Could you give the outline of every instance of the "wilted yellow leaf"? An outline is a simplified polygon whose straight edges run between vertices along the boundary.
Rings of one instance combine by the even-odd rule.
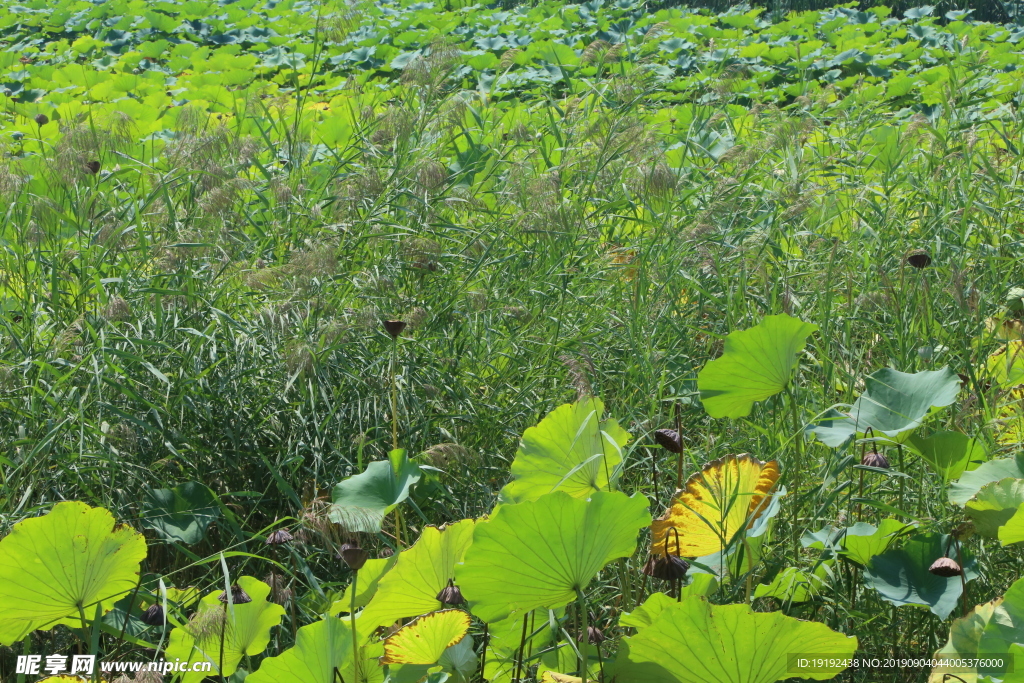
[[[663,555],[667,553],[684,557],[698,557],[722,551],[739,531],[749,528],[764,511],[768,503],[767,495],[778,481],[780,474],[777,460],[764,463],[746,454],[728,456],[707,463],[702,470],[689,477],[684,489],[677,493],[663,516],[652,523],[652,552]]]
[[[385,654],[380,660],[380,664],[408,664],[431,665],[436,663],[447,648],[460,642],[467,634],[470,624],[470,617],[466,612],[451,609],[438,611],[419,617],[390,636],[384,642]]]
[[[551,671],[545,671],[541,679],[541,683],[582,683],[582,678],[553,672]]]

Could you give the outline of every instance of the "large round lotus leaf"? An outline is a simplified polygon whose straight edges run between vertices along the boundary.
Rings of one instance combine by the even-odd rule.
[[[462,641],[468,632],[471,621],[470,616],[462,610],[449,609],[432,613],[419,617],[401,628],[385,640],[384,647],[385,652],[380,664],[407,664],[430,665],[436,664],[448,648]]]
[[[644,603],[635,608],[632,612],[624,613],[619,617],[619,626],[630,627],[639,629],[650,625],[664,609],[679,601],[660,592],[651,594]],[[718,580],[711,574],[699,574],[694,576],[691,584],[680,589],[680,599],[685,599],[689,597],[708,597],[718,589]]]
[[[1024,502],[1024,479],[1007,478],[999,481],[986,484],[966,503],[965,512],[973,521],[977,532],[987,538],[999,538],[999,529],[1011,519]]]
[[[983,464],[975,470],[966,472],[955,482],[950,485],[948,496],[950,502],[962,507],[986,485],[1008,478],[1015,479],[1024,479],[1024,455],[1018,455],[1017,457],[996,459]]]
[[[142,516],[142,525],[146,528],[152,529],[165,539],[185,544],[199,543],[205,536],[208,528],[221,514],[217,496],[207,487],[196,482],[187,482],[168,489],[150,489],[143,494]]]
[[[822,421],[807,430],[829,447],[841,447],[859,433],[864,434],[870,427],[875,434],[896,437],[919,426],[932,408],[948,406],[955,400],[959,392],[959,377],[946,366],[939,370],[905,373],[889,368],[878,370],[865,378],[866,389],[855,402],[849,414],[843,415],[833,411]]]
[[[588,398],[573,404],[565,404],[552,411],[536,426],[528,428],[525,432],[511,469],[514,480],[502,489],[501,498],[507,502],[521,502],[534,499],[558,489],[578,498],[585,498],[595,491],[606,490],[618,477],[622,460],[621,450],[632,437],[612,418],[602,420],[604,405],[598,398]]]
[[[220,591],[214,591],[201,599],[197,612],[187,624],[172,630],[165,655],[170,662],[176,659],[191,662],[212,662],[212,673],[191,672],[184,674],[181,683],[197,683],[209,675],[218,676],[222,665],[224,677],[233,675],[244,656],[254,656],[263,652],[269,644],[272,628],[279,625],[285,610],[282,606],[266,601],[271,589],[267,584],[252,577],[243,576],[238,578],[237,585],[250,596],[252,602],[228,605],[219,601]],[[220,653],[223,632],[223,661]]]
[[[704,598],[692,597],[664,608],[649,626],[642,628],[635,636],[624,638],[613,669],[617,683],[768,683],[793,677],[794,673],[789,671],[790,654],[819,654],[832,658],[850,657],[857,649],[857,639],[834,632],[823,624],[799,620],[776,612],[754,613],[748,605],[711,605]],[[821,680],[832,678],[844,668],[837,667],[826,672],[801,674],[805,677]]]
[[[377,590],[357,619],[360,637],[367,635],[378,627],[391,624],[400,619],[418,616],[439,610],[444,606],[436,597],[456,574],[455,569],[473,540],[474,520],[463,520],[440,531],[435,527],[425,527],[415,545],[399,554],[395,566],[380,579]],[[332,605],[332,613],[349,610],[349,605],[342,600]]]
[[[929,567],[938,559],[946,556],[947,547],[951,557],[956,558],[956,545],[951,545],[949,536],[936,533],[924,533],[911,536],[901,548],[891,549],[872,558],[864,576],[866,585],[877,590],[882,598],[896,606],[911,605],[925,606],[942,619],[946,618],[955,607],[962,592],[961,576],[945,577],[929,573]],[[976,559],[965,547],[960,548],[964,582],[978,577]]]
[[[698,375],[698,386],[702,403],[710,416],[717,418],[727,417],[736,418],[749,416],[754,402],[766,399],[782,391],[789,383],[797,362],[797,355],[805,346],[807,337],[819,327],[782,314],[765,317],[758,325],[746,330],[732,332],[725,339],[723,355],[707,364]]]
[[[418,465],[409,461],[404,450],[398,449],[389,453],[389,460],[370,463],[363,473],[350,477],[334,486],[330,519],[350,532],[378,533],[386,515],[408,497],[410,487],[421,479],[422,473]]]
[[[456,568],[457,581],[474,614],[488,622],[503,619],[513,611],[562,606],[575,599],[577,590],[585,588],[604,565],[616,558],[631,556],[635,550],[638,530],[650,523],[647,499],[642,496],[629,497],[620,492],[597,492],[587,502],[558,491],[529,502],[500,506],[492,519],[477,524],[472,544],[466,554],[464,563]]]
[[[88,620],[94,618],[98,603],[102,613],[109,612],[117,601],[135,588],[139,580],[140,565],[147,552],[144,537],[129,527],[117,525],[111,513],[103,508],[93,508],[81,502],[61,502],[45,516],[27,519],[15,525],[10,533],[0,541],[0,644],[11,645],[35,629],[48,630],[59,624],[81,626],[80,616],[83,611]]]
[[[976,468],[988,459],[988,451],[983,442],[971,438],[959,432],[943,431],[925,438],[913,435],[907,440],[907,445],[920,455],[946,482],[962,475],[965,470]]]
[[[259,668],[245,679],[247,683],[336,683],[340,680],[355,681],[353,662],[352,634],[349,622],[333,617],[329,617],[298,629],[296,645],[277,656],[264,659]],[[360,649],[359,683],[378,683],[384,680],[384,673],[376,659],[383,651],[382,644],[373,644]]]
[[[1021,504],[1014,513],[1003,525],[999,527],[997,536],[1003,546],[1024,542],[1024,504]]]
[[[749,528],[768,507],[768,494],[778,481],[780,474],[777,461],[764,463],[748,455],[728,455],[710,462],[688,479],[684,488],[674,497],[670,506],[661,517],[652,523],[652,552],[663,554],[668,553],[685,557],[699,557],[719,552],[728,547],[738,533]]]
[[[346,589],[342,597],[333,603],[331,609],[331,614],[350,611],[352,604],[352,593],[355,589],[355,607],[360,608],[366,606],[377,591],[380,579],[394,566],[400,555],[392,555],[391,557],[368,560],[358,572],[355,584],[350,584]]]

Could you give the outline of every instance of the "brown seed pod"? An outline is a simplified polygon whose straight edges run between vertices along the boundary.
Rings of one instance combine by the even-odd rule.
[[[948,577],[959,576],[963,574],[962,569],[958,563],[951,558],[943,557],[935,561],[929,568],[929,572],[935,575],[943,577]]]
[[[388,320],[383,322],[383,326],[392,339],[397,339],[405,328],[407,324],[405,321],[397,320]]]
[[[875,450],[872,450],[865,453],[862,458],[861,464],[867,466],[885,469],[890,469],[890,464],[887,458],[883,455]]]
[[[922,269],[930,265],[932,260],[929,254],[925,250],[919,249],[910,252],[906,258],[907,263],[913,267],[918,269]]]
[[[140,620],[144,623],[150,626],[163,626],[166,622],[165,612],[160,604],[154,604],[144,611],[140,617]]]
[[[87,172],[95,176],[101,169],[101,165],[99,161],[93,161],[85,162],[84,167]]]
[[[34,121],[40,126],[44,126],[49,122],[49,118],[45,114],[41,113],[34,116]]]
[[[677,431],[672,429],[659,429],[654,432],[654,440],[658,445],[676,455],[682,451],[682,447],[681,438]]]
[[[588,626],[587,631],[588,642],[593,645],[598,645],[607,639],[606,637],[600,629],[595,626]]]
[[[668,581],[683,579],[690,566],[688,562],[677,556],[671,554],[662,556],[663,555],[651,554],[642,569],[643,573],[654,578]]]
[[[385,546],[379,551],[378,556],[381,559],[385,559],[390,558],[394,556],[394,551],[390,546]]]
[[[341,546],[340,553],[342,559],[350,569],[357,571],[363,567],[369,556],[368,552],[364,549],[360,547],[356,541],[351,541]]]
[[[455,585],[453,580],[449,578],[448,586],[442,589],[436,597],[437,600],[444,604],[453,606],[462,604],[465,601],[460,589]]]
[[[252,598],[239,586],[236,584],[231,586],[231,602],[234,604],[243,604],[252,602]],[[227,591],[220,593],[218,597],[219,601],[226,604],[228,601]]]
[[[288,530],[282,528],[271,533],[266,539],[265,544],[270,545],[281,545],[289,543],[295,538]]]

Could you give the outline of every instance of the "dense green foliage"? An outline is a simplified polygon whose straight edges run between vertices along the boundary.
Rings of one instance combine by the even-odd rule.
[[[780,638],[813,636],[877,656],[968,651],[947,635],[963,608],[1002,596],[1018,578],[1024,527],[1021,329],[1021,143],[1022,30],[921,7],[896,18],[888,9],[841,8],[776,17],[743,7],[718,15],[677,8],[652,11],[630,0],[501,8],[400,2],[34,2],[0,7],[2,85],[0,307],[0,542],[28,558],[27,523],[57,525],[60,500],[84,500],[145,533],[149,550],[139,569],[111,568],[118,595],[59,598],[45,616],[21,610],[0,631],[4,647],[23,637],[33,653],[69,651],[76,643],[127,659],[130,646],[209,652],[263,680],[379,680],[380,628],[444,608],[438,593],[457,577],[475,619],[469,633],[444,650],[443,672],[411,659],[391,666],[392,681],[483,674],[495,680],[573,673],[625,680],[686,680],[657,663],[660,651],[732,649],[732,635],[697,643],[678,619],[734,624]],[[673,490],[701,468],[750,467],[742,452],[780,467],[739,496],[761,496],[708,533],[718,550],[694,560],[678,603],[663,598],[674,588],[640,573],[649,552],[673,554],[672,524],[652,549],[645,525],[671,507]],[[995,626],[1016,620],[1015,591],[953,629],[1005,653],[1013,648]],[[355,579],[342,558],[352,535],[372,554],[392,548],[399,559],[370,559]],[[853,681],[927,681],[921,670],[843,673]],[[502,596],[503,570],[534,552],[516,597]],[[218,596],[234,582],[254,598],[227,615]],[[654,444],[654,430],[679,427],[681,457]],[[166,605],[173,630],[147,625],[140,617],[152,605]],[[940,577],[928,568],[944,554],[962,565],[963,577]],[[0,648],[0,678],[6,680],[22,644]],[[587,625],[599,627],[609,639],[586,647]],[[395,339],[380,324],[390,318],[408,323]],[[266,546],[280,527],[298,538]],[[780,671],[774,658],[754,668]]]

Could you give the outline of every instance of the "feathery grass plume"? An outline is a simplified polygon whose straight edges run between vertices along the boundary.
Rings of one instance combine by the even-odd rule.
[[[473,460],[474,453],[469,449],[456,443],[443,443],[436,444],[427,449],[423,454],[424,459],[430,464],[436,467],[442,468],[450,466],[465,465]]]
[[[461,63],[461,53],[458,47],[443,39],[434,42],[422,53],[406,66],[402,73],[402,81],[408,84],[422,87],[432,91],[442,87]]]
[[[289,374],[293,375],[297,373],[304,374],[311,372],[316,365],[316,358],[311,347],[304,340],[298,339],[293,339],[286,343],[283,350],[285,364]]]
[[[658,22],[649,27],[643,38],[644,42],[652,41],[659,38],[667,32],[670,26],[669,22]]]
[[[448,170],[440,163],[432,159],[424,159],[417,164],[415,173],[416,181],[423,189],[430,191],[436,191],[446,184],[448,177]]]
[[[602,39],[595,39],[585,48],[581,56],[581,63],[588,64],[601,61],[611,47],[611,44]]]
[[[120,454],[127,455],[138,453],[140,441],[137,431],[129,424],[125,422],[117,422],[110,426],[106,436],[107,443],[113,449]]]
[[[442,251],[441,245],[432,239],[421,237],[404,238],[399,245],[399,250],[403,263],[408,267],[418,270],[423,270],[433,272],[439,270]]]
[[[592,387],[587,373],[587,369],[580,360],[567,354],[562,354],[558,358],[567,369],[569,374],[570,385],[576,390],[578,401],[593,395]]]
[[[663,161],[659,161],[652,166],[646,175],[646,187],[650,193],[656,196],[664,196],[672,194],[675,190],[677,185],[678,179],[674,171]]]
[[[501,55],[499,63],[499,71],[507,71],[515,65],[516,58],[521,52],[521,48],[512,48],[507,50]]]
[[[185,627],[188,632],[200,646],[204,644],[219,639],[226,620],[225,609],[216,605],[200,604],[199,608],[189,619]]]
[[[133,319],[134,315],[131,306],[123,297],[114,295],[110,298],[108,302],[104,307],[102,311],[103,318],[112,322],[124,322]]]
[[[404,106],[398,106],[392,105],[377,119],[374,130],[369,139],[375,145],[379,148],[389,148],[405,141],[414,129],[414,115]]]

